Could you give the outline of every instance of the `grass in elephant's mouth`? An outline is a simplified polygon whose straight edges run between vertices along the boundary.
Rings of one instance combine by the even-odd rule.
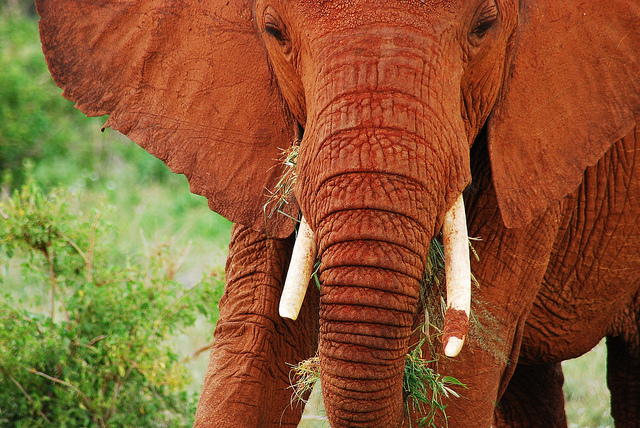
[[[296,140],[290,148],[282,150],[281,162],[284,167],[284,171],[274,189],[268,199],[263,208],[266,217],[270,217],[277,212],[287,215],[283,209],[286,205],[290,203],[292,197],[297,176],[296,173],[296,165],[300,141]],[[297,221],[299,219],[293,219]]]
[[[292,367],[290,378],[291,387],[293,390],[292,400],[306,403],[306,398],[311,392],[316,382],[320,380],[320,373],[319,358],[318,355],[303,361],[297,365]]]
[[[420,303],[424,311],[425,320],[423,324],[423,337],[427,337],[427,343],[431,351],[431,355],[436,355],[437,338],[442,332],[446,309],[444,267],[444,251],[439,236],[431,240],[427,261],[427,267],[424,274],[420,292]],[[469,332],[468,337],[479,347],[492,353],[498,360],[506,362],[507,356],[498,351],[503,348],[493,332],[500,327],[493,315],[489,304],[478,299],[477,294],[473,292],[474,287],[479,289],[480,285],[472,272],[472,309],[470,315]],[[480,260],[472,244],[472,240],[478,240],[478,238],[469,238],[470,249],[476,260]]]
[[[435,418],[439,411],[446,422],[445,406],[442,402],[442,398],[451,396],[459,397],[458,393],[453,390],[452,386],[467,387],[454,377],[442,376],[434,371],[429,365],[432,361],[422,359],[422,345],[426,339],[424,336],[414,349],[407,354],[403,379],[403,390],[407,412],[412,411],[422,415],[419,423],[419,427],[436,427]],[[320,372],[319,359],[317,355],[292,367],[290,381],[293,392],[292,401],[305,403],[314,386],[320,379]]]
[[[442,398],[452,396],[458,398],[459,394],[453,390],[451,386],[467,387],[462,383],[451,376],[442,376],[434,371],[429,365],[433,362],[422,358],[422,346],[427,338],[423,335],[420,341],[407,355],[403,379],[403,389],[405,396],[405,404],[407,412],[411,411],[423,415],[419,422],[419,427],[436,427],[435,418],[438,412],[442,414],[444,422],[446,419],[445,406],[442,402]]]

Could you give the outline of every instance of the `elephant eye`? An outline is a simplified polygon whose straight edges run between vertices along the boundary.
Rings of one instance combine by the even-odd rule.
[[[484,8],[480,13],[475,21],[475,23],[471,33],[476,39],[482,39],[487,33],[496,23],[498,19],[498,11],[495,2],[491,2],[489,6]]]
[[[484,21],[480,23],[474,28],[473,33],[476,36],[482,38],[494,24],[496,20],[492,20],[490,21]]]
[[[274,38],[281,43],[287,40],[283,30],[283,26],[280,19],[275,15],[271,13],[265,13],[265,31]]]
[[[280,29],[276,26],[268,23],[265,26],[265,31],[277,40],[280,41],[284,41],[285,39],[284,35]]]

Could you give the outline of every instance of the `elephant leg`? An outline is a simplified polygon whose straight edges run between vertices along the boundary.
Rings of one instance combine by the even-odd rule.
[[[317,311],[319,294],[316,286],[310,287],[297,321],[283,320],[277,313],[284,277],[294,240],[269,239],[263,234],[236,224],[233,230],[226,270],[226,288],[220,303],[220,316],[214,333],[215,338],[196,416],[195,427],[295,427],[299,422],[303,408],[302,404],[291,401],[290,374],[291,366],[315,354],[317,347],[318,324]]]
[[[546,270],[557,231],[560,206],[551,207],[547,212],[525,227],[516,229],[507,229],[502,221],[495,192],[491,180],[491,174],[486,147],[482,141],[477,141],[472,149],[472,170],[474,181],[471,194],[467,196],[469,235],[482,239],[473,243],[480,260],[472,259],[472,271],[479,283],[479,287],[473,287],[472,311],[475,315],[468,338],[460,355],[456,358],[440,360],[438,369],[441,374],[453,376],[467,385],[467,389],[458,390],[462,397],[446,400],[449,427],[490,427],[494,422],[495,406],[505,390],[517,363],[525,322],[535,299]]]
[[[636,426],[640,420],[640,347],[637,320],[631,334],[620,335],[607,337],[607,376],[608,386],[611,392],[611,414],[615,421],[615,426],[626,427]]]
[[[566,428],[567,424],[564,406],[563,384],[564,378],[560,362],[554,364],[532,365],[518,364],[505,391],[496,408],[496,426],[503,428],[515,428],[520,427],[533,428],[537,427],[544,428]]]
[[[474,243],[481,261],[472,261],[472,271],[481,286],[473,288],[474,298],[471,311],[475,314],[467,341],[458,357],[439,361],[439,372],[444,375],[452,376],[467,385],[467,389],[457,390],[462,397],[445,400],[449,427],[486,428],[494,424],[495,406],[507,388],[518,360],[524,326],[543,277],[553,240],[550,236],[554,233],[555,216],[551,212],[548,218],[542,218],[523,229],[506,229],[495,223],[481,221],[478,214],[474,219],[481,222],[478,228],[472,223],[473,236],[481,237],[482,241]]]

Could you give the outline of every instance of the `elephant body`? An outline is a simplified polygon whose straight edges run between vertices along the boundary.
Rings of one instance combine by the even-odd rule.
[[[472,270],[481,286],[474,290],[477,301],[490,302],[490,324],[502,326],[494,341],[505,345],[500,351],[472,340],[457,360],[439,364],[441,374],[455,376],[469,388],[460,392],[465,398],[448,403],[449,426],[470,426],[466,416],[470,411],[474,418],[473,426],[524,427],[561,427],[567,424],[564,412],[563,378],[560,362],[577,357],[591,350],[603,337],[607,337],[609,383],[612,393],[612,412],[619,426],[633,426],[637,420],[640,404],[636,393],[640,377],[640,342],[638,334],[640,271],[640,174],[635,167],[635,156],[640,154],[640,134],[635,130],[613,145],[598,163],[585,171],[583,182],[577,189],[525,228],[510,229],[503,225],[494,189],[486,144],[477,142],[472,157],[473,186],[467,198],[469,234],[482,239],[473,243],[480,259],[473,261]],[[279,368],[266,380],[262,369],[252,376],[258,391],[247,387],[247,383],[236,368],[231,379],[228,372],[212,365],[223,351],[213,352],[206,382],[220,382],[222,386],[204,385],[202,403],[209,398],[216,403],[212,410],[201,404],[201,426],[229,417],[229,426],[260,426],[268,421],[275,426],[297,426],[302,406],[289,402],[289,394],[284,392],[290,385],[288,368],[280,356],[289,352],[307,351],[288,360],[303,360],[314,355],[316,343],[308,340],[316,336],[318,327],[314,309],[318,304],[316,289],[311,287],[300,318],[310,331],[303,333],[286,327],[291,323],[276,316],[279,287],[273,285],[271,297],[256,299],[255,292],[241,297],[231,296],[237,273],[228,270],[228,287],[221,305],[222,315],[216,333],[216,348],[242,344],[244,351],[234,351],[235,358],[225,357],[223,361],[238,368],[255,363],[256,357],[245,349],[289,336],[286,349],[259,354],[281,362]],[[257,413],[231,414],[218,397],[220,390],[230,391],[231,381],[241,382],[238,388],[263,411],[270,408],[269,417],[258,418]],[[228,311],[239,317],[243,311],[226,307],[232,304],[248,309],[249,301],[259,303],[270,302],[270,307],[255,308],[250,312],[269,319],[269,326],[248,334],[246,321],[229,322],[224,315]],[[232,241],[228,269],[257,263],[235,263],[236,253],[246,251],[244,240],[247,234],[258,240],[258,233],[236,227]],[[266,399],[263,391],[278,384],[281,392]],[[286,258],[274,264],[282,271]],[[239,397],[227,395],[232,402],[242,401]],[[293,243],[289,240],[284,242],[290,250]],[[427,355],[431,351],[426,345],[423,351]],[[505,276],[510,287],[505,291]],[[414,415],[417,424],[421,415]]]
[[[640,133],[637,126],[630,134],[616,143],[596,165],[587,169],[581,186],[562,202],[564,212],[546,273],[526,324],[519,359],[524,363],[550,366],[585,353],[606,336],[608,354],[607,377],[612,396],[612,414],[618,426],[634,426],[640,416],[640,396],[637,392],[640,384],[640,279],[640,233],[636,211],[640,206],[640,176],[635,167],[640,149]],[[540,395],[561,397],[563,392],[559,388],[555,393],[540,391]]]
[[[638,219],[640,175],[634,167],[636,153],[640,153],[639,133],[635,130],[616,143],[594,166],[587,168],[581,186],[523,229],[507,229],[500,220],[498,205],[490,185],[476,185],[485,191],[472,196],[469,218],[470,236],[480,236],[482,240],[474,244],[481,260],[472,262],[472,269],[481,285],[476,291],[478,300],[492,303],[491,315],[509,327],[500,331],[508,364],[494,357],[494,365],[501,368],[493,377],[498,380],[491,391],[483,391],[477,401],[484,401],[486,420],[476,426],[490,426],[491,410],[495,408],[495,426],[516,427],[565,427],[563,380],[560,362],[577,357],[591,350],[603,337],[607,337],[608,353],[608,380],[612,395],[612,412],[619,426],[633,426],[636,422],[639,396],[633,392],[638,386],[640,343],[638,334],[640,254]],[[461,361],[452,363],[452,374],[473,373],[485,345],[471,343],[468,357],[463,350]],[[474,179],[491,174],[487,163],[474,167]],[[511,285],[507,292],[504,285],[495,290],[490,286],[506,275]],[[459,405],[454,399],[447,413],[454,414]],[[462,380],[471,386],[477,381],[473,375]],[[499,239],[500,245],[492,244],[491,239]],[[468,403],[464,403],[462,412],[468,411]],[[463,394],[471,400],[470,390]],[[465,367],[465,356],[470,366]],[[509,312],[510,318],[502,317]]]
[[[479,284],[473,287],[472,327],[460,354],[447,352],[449,339],[464,340],[469,313],[451,305],[447,310],[443,335],[424,347],[423,355],[440,374],[453,376],[468,386],[445,400],[449,427],[565,427],[560,361],[581,355],[607,336],[612,412],[618,426],[633,426],[640,417],[640,343],[638,331],[640,248],[640,176],[636,170],[640,114],[640,6],[636,1],[528,0],[391,0],[382,6],[378,0],[212,0],[208,2],[37,0],[43,48],[54,80],[86,115],[111,115],[106,125],[122,132],[189,180],[192,191],[208,197],[210,208],[235,222],[226,270],[227,282],[209,365],[196,417],[196,426],[239,427],[296,426],[303,408],[291,400],[290,367],[318,352],[325,407],[332,427],[393,427],[419,423],[421,416],[408,403],[402,379],[408,352],[420,341],[420,326],[425,323],[424,281],[430,246],[463,194],[467,227],[478,256],[470,266]],[[297,321],[280,318],[277,308],[294,245],[294,229],[303,218],[316,238],[320,292],[312,281]],[[293,183],[282,158],[282,151],[297,153]],[[460,321],[455,335],[451,335],[449,311]]]
[[[639,206],[640,192],[640,175],[636,171],[635,162],[640,149],[640,134],[637,129],[615,144],[596,165],[587,169],[581,186],[561,203],[562,215],[547,271],[527,322],[523,337],[522,356],[525,360],[540,363],[553,363],[576,357],[588,351],[605,336],[625,336],[630,339],[637,336],[637,325],[629,329],[638,312],[637,299],[640,269],[638,215],[633,211]]]

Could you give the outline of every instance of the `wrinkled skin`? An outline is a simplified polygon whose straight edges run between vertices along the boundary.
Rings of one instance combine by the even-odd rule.
[[[237,0],[167,4],[154,0],[133,4],[115,1],[94,5],[68,0],[42,0],[38,2],[44,50],[54,79],[87,115],[111,114],[107,125],[121,131],[189,179],[192,191],[208,196],[210,207],[236,222],[227,267],[227,284],[195,426],[296,426],[303,409],[290,402],[289,367],[319,352],[324,402],[332,427],[397,427],[420,418],[406,407],[401,385],[406,353],[418,339],[415,328],[425,321],[419,291],[430,241],[441,229],[443,215],[464,189],[469,234],[483,239],[474,244],[480,260],[472,260],[472,270],[480,285],[474,288],[474,307],[479,323],[490,330],[485,336],[471,334],[460,356],[449,360],[425,348],[426,358],[437,360],[437,370],[465,382],[464,398],[446,401],[449,427],[565,427],[560,361],[585,353],[607,336],[612,412],[618,426],[632,426],[640,417],[640,343],[638,334],[640,258],[640,175],[634,165],[640,145],[636,125],[640,111],[640,10],[632,1],[598,2],[535,0],[393,0],[380,7],[378,0]],[[277,153],[300,137],[295,195],[286,206],[289,215],[303,214],[318,237],[321,292],[311,286],[298,321],[284,321],[276,311],[292,245],[293,224],[286,215],[263,216],[265,187],[271,190],[282,172]]]

